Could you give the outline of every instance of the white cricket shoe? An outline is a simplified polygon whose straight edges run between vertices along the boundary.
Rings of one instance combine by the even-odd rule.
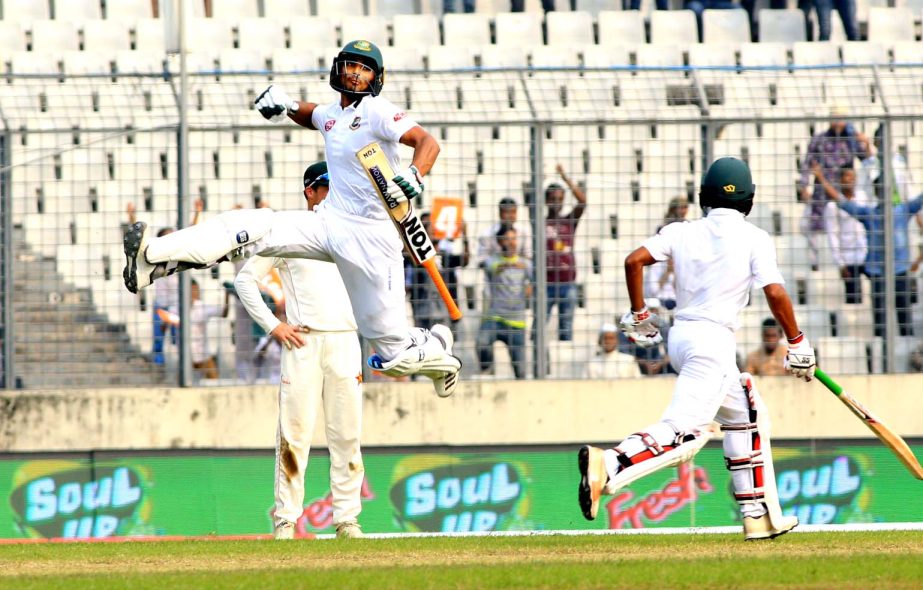
[[[597,515],[602,494],[605,486],[609,479],[604,458],[604,450],[596,447],[584,446],[578,452],[578,467],[581,478],[578,487],[578,500],[584,516],[587,520],[594,520]]]
[[[454,371],[445,373],[435,376],[431,376],[436,394],[440,397],[448,397],[453,394],[458,384],[459,376],[459,372],[461,368],[461,360],[452,355],[452,351],[454,343],[454,337],[449,327],[442,324],[434,324],[430,330],[431,334],[433,335],[443,343],[448,360],[457,362],[458,367]]]
[[[286,521],[282,521],[275,526],[273,536],[275,540],[292,540],[295,536],[295,528],[293,523]]]
[[[781,516],[781,522],[775,523],[772,522],[768,513],[756,518],[748,517],[743,517],[743,526],[746,541],[772,539],[790,531],[799,524],[798,518],[794,516]]]
[[[152,275],[157,266],[148,262],[145,255],[151,230],[146,223],[140,221],[131,225],[125,233],[123,239],[123,247],[126,258],[126,264],[123,270],[123,277],[126,288],[132,293],[136,293],[153,282]]]
[[[359,525],[356,521],[346,521],[338,524],[336,527],[336,539],[352,539],[365,537]]]

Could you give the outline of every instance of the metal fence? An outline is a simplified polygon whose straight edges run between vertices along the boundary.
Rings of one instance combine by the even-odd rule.
[[[439,139],[443,151],[427,181],[421,208],[461,200],[465,235],[452,235],[454,224],[433,218],[433,227],[450,232],[439,244],[446,274],[457,277],[457,295],[466,317],[454,325],[464,378],[513,378],[510,350],[501,343],[477,345],[489,287],[480,251],[494,242],[501,198],[515,200],[521,236],[527,234],[535,280],[522,353],[525,378],[579,379],[600,374],[600,330],[629,308],[621,265],[626,255],[671,218],[698,219],[697,186],[707,163],[723,154],[741,157],[750,163],[758,193],[750,220],[774,236],[779,262],[803,328],[817,349],[821,364],[834,374],[909,371],[923,331],[918,269],[908,270],[903,259],[919,257],[923,222],[907,217],[905,202],[918,193],[923,172],[922,66],[865,66],[828,67],[647,67],[389,72],[383,96],[400,105]],[[179,98],[174,63],[142,75],[8,75],[0,90],[2,116],[0,192],[4,384],[16,388],[252,382],[278,378],[272,357],[256,353],[262,336],[230,293],[229,313],[208,322],[209,346],[218,359],[219,379],[181,378],[178,360],[186,331],[168,327],[183,306],[158,314],[154,287],[132,296],[123,287],[121,237],[131,214],[161,229],[192,219],[196,201],[201,202],[201,219],[235,207],[302,208],[301,177],[304,167],[324,155],[321,135],[290,124],[268,125],[250,107],[254,96],[272,80],[299,98],[320,102],[333,100],[325,68],[294,73],[226,72],[195,62],[188,89],[188,166],[179,147]],[[865,275],[857,279],[862,298],[847,304],[845,284],[825,230],[805,228],[810,204],[799,201],[799,183],[810,139],[844,116],[851,128],[872,138],[880,127],[879,159],[849,159],[856,173],[856,199],[874,206],[878,189],[886,237],[869,239],[884,264],[887,315],[879,327],[873,323],[872,282]],[[585,191],[587,203],[572,246],[547,231],[545,189],[552,182],[565,186],[564,215],[577,203],[567,180]],[[549,306],[567,287],[547,285],[548,250],[561,254],[572,250],[576,264],[572,329],[559,330],[562,305]],[[761,293],[754,292],[737,334],[740,363],[763,345],[763,322],[770,314]],[[221,310],[236,267],[228,263],[190,274],[199,285],[203,301]],[[622,342],[624,374],[669,372],[665,348],[643,353]],[[666,264],[649,268],[648,297],[659,300],[663,317],[670,319],[670,271]],[[408,316],[423,322],[441,319],[423,299],[433,296],[408,273]],[[155,330],[165,322],[161,351],[155,350]],[[907,299],[909,313],[896,314],[895,300]],[[893,220],[908,231],[895,234]],[[184,174],[189,193],[180,194]]]

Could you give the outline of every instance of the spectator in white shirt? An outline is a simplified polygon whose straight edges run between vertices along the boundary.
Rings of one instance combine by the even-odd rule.
[[[837,265],[845,286],[845,304],[862,303],[861,277],[868,250],[865,227],[856,219],[837,206],[836,199],[840,197],[851,201],[856,199],[856,171],[848,167],[841,169],[839,177],[839,190],[828,182],[816,164],[817,171],[816,176],[830,200],[825,206],[824,215],[824,227],[834,260]]]
[[[619,342],[618,331],[615,325],[611,323],[605,323],[600,327],[598,342],[599,350],[595,356],[587,363],[584,377],[588,379],[601,379],[634,378],[641,377],[641,371],[634,356],[618,351]]]

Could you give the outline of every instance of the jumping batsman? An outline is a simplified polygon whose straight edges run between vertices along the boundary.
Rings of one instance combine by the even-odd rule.
[[[262,328],[282,345],[281,374],[275,472],[275,539],[294,538],[295,524],[303,512],[304,482],[316,417],[318,395],[323,399],[326,435],[330,457],[330,485],[333,504],[333,521],[339,539],[362,536],[356,519],[361,510],[360,494],[364,472],[360,449],[361,413],[361,351],[348,295],[335,265],[315,260],[255,256],[247,260],[235,279],[235,288],[246,310]],[[286,322],[279,321],[263,301],[258,282],[274,268],[278,270],[285,298]],[[328,194],[327,163],[317,162],[306,169],[304,176],[304,194],[311,212]]]
[[[453,337],[448,327],[438,324],[430,330],[408,327],[405,309],[401,240],[355,153],[372,142],[378,142],[397,174],[386,183],[389,195],[397,199],[414,199],[423,192],[422,178],[431,168],[440,150],[437,141],[400,109],[379,95],[386,75],[380,51],[373,43],[359,40],[347,43],[332,62],[329,85],[340,94],[337,101],[323,104],[295,101],[277,86],[270,86],[256,99],[256,109],[268,120],[281,121],[287,116],[301,126],[318,130],[324,136],[330,183],[328,198],[314,211],[240,210],[225,212],[200,225],[159,238],[151,237],[147,225],[141,222],[130,227],[123,240],[127,263],[123,273],[127,288],[134,293],[156,279],[174,272],[254,255],[325,260],[336,263],[347,290],[360,333],[369,340],[376,353],[369,360],[370,366],[391,377],[419,373],[432,379],[438,396],[453,394],[462,362],[452,354]],[[401,169],[398,154],[398,143],[413,147],[412,165]]]
[[[774,476],[767,411],[749,373],[740,373],[736,365],[734,332],[738,325],[738,314],[747,303],[752,287],[762,288],[771,311],[788,337],[789,349],[784,363],[787,370],[808,382],[814,377],[815,353],[800,331],[776,261],[774,247],[768,234],[745,220],[752,207],[755,190],[748,167],[740,159],[720,158],[710,166],[701,184],[700,203],[706,216],[696,222],[668,224],[624,260],[631,307],[619,324],[628,337],[643,347],[662,342],[657,316],[649,312],[643,302],[643,267],[669,259],[673,260],[677,295],[677,311],[668,343],[670,359],[678,374],[672,399],[659,422],[631,435],[614,448],[582,447],[577,455],[580,473],[579,502],[586,519],[596,518],[601,494],[611,494],[646,474],[689,460],[707,443],[711,421],[717,420],[725,434],[723,446],[747,540],[771,538],[788,532],[799,523],[794,516],[782,516]]]

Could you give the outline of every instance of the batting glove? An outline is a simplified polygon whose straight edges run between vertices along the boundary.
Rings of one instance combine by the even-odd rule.
[[[801,333],[795,338],[789,341],[789,347],[784,362],[784,366],[786,370],[792,373],[795,377],[800,378],[809,383],[813,378],[816,366],[816,359],[814,350],[810,345],[806,337]]]
[[[659,328],[660,321],[657,315],[649,311],[646,306],[639,311],[630,311],[625,313],[620,320],[620,329],[628,338],[631,342],[635,343],[643,348],[650,348],[664,341]]]
[[[289,113],[294,112],[298,107],[298,103],[292,99],[283,90],[273,85],[271,85],[259,95],[255,101],[255,107],[264,118],[272,122],[279,122],[285,119]]]
[[[395,191],[391,196],[400,196],[401,193],[407,200],[411,200],[422,195],[424,188],[423,182],[418,170],[413,164],[408,168],[394,176],[389,186],[389,191]]]

